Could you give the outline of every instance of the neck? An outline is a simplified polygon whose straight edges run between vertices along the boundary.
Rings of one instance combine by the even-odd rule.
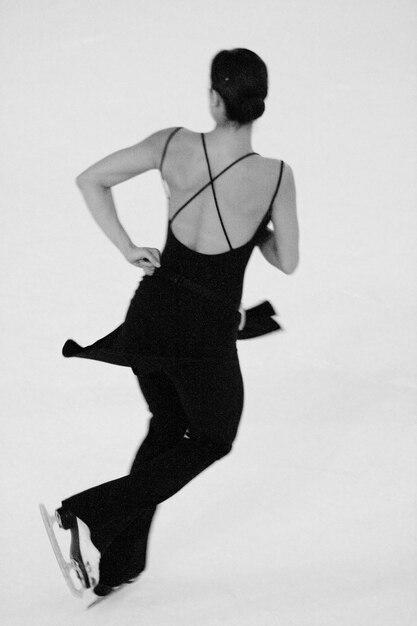
[[[218,140],[227,149],[238,152],[243,151],[251,151],[252,149],[251,143],[252,135],[252,123],[246,124],[239,127],[229,122],[217,122],[215,128],[208,134],[212,136],[215,141]]]

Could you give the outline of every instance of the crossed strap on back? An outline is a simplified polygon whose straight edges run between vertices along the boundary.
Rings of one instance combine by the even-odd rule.
[[[252,155],[256,155],[259,153],[253,152],[247,153],[234,161],[213,177],[212,173],[205,140],[204,133],[201,133],[202,141],[210,179],[210,180],[180,207],[179,207],[169,221],[170,224],[185,207],[190,203],[201,193],[208,187],[211,186],[214,200],[221,225],[230,249],[233,249],[222,219],[218,203],[214,185],[214,181],[217,179],[233,166],[242,160]],[[263,226],[267,224],[270,218],[270,214],[272,206],[279,189],[281,183],[284,165],[284,161],[281,161],[280,170],[277,185],[266,213],[256,232]],[[166,154],[168,146],[172,138],[182,127],[177,127],[168,137],[163,152],[159,168],[162,175],[162,167]]]
[[[201,136],[205,154],[208,169],[210,178],[210,183],[217,211],[222,228],[228,243],[230,249],[233,249],[228,236],[223,222],[218,204],[217,198],[214,185],[214,180],[212,174],[205,141],[204,133],[201,133]],[[225,169],[228,169],[240,161],[249,156],[256,154],[255,152],[251,152],[244,155],[236,160]],[[220,173],[223,173],[227,170],[222,170],[224,171]]]

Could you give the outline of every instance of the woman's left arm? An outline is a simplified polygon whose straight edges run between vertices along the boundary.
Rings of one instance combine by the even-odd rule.
[[[151,135],[139,143],[112,153],[96,163],[77,176],[76,181],[88,208],[94,219],[105,234],[121,252],[127,260],[132,251],[137,248],[132,242],[119,220],[114,203],[111,187],[149,170],[158,168],[160,157],[167,131],[163,130]],[[152,259],[152,254],[148,255]]]

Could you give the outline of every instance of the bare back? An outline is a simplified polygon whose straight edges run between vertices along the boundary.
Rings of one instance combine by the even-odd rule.
[[[221,254],[245,245],[252,239],[270,206],[276,192],[282,172],[283,164],[280,160],[265,158],[256,153],[226,154],[223,147],[213,142],[212,137],[190,131],[179,127],[172,132],[161,160],[160,168],[168,198],[170,229],[176,239],[186,247],[201,254],[212,255]]]

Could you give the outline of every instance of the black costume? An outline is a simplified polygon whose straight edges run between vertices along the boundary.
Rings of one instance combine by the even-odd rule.
[[[230,451],[237,431],[243,407],[243,385],[235,341],[256,336],[280,329],[279,324],[271,317],[275,312],[268,300],[246,312],[246,324],[242,330],[238,330],[241,317],[239,310],[245,269],[257,240],[270,220],[273,202],[279,190],[284,164],[281,160],[276,187],[269,206],[253,237],[243,245],[233,248],[223,223],[213,182],[237,162],[255,153],[246,154],[235,161],[213,178],[204,137],[201,133],[210,181],[177,210],[169,221],[166,244],[161,254],[161,265],[152,276],[144,275],[130,302],[124,322],[107,336],[84,348],[68,339],[63,348],[63,355],[99,360],[132,368],[151,413],[148,433],[138,451],[128,475],[92,488],[62,501],[62,508],[72,512],[88,525],[94,543],[101,553],[100,570],[100,584],[116,585],[139,574],[145,567],[147,542],[151,522],[157,505],[173,495],[198,474]],[[189,248],[176,238],[171,227],[172,221],[195,197],[210,185],[218,214],[230,250],[216,254],[203,254]],[[181,128],[176,128],[167,139],[160,165],[161,172],[169,141]]]

